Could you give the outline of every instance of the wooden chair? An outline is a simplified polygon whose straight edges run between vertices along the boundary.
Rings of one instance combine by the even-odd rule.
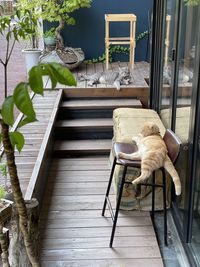
[[[135,50],[135,42],[136,22],[137,17],[133,14],[106,14],[105,17],[105,44],[106,64],[106,69],[110,68],[109,67],[109,46],[112,45],[118,45],[116,44],[125,45],[130,45],[130,68],[133,68],[134,66]],[[110,37],[109,34],[109,23],[111,22],[129,22],[130,24],[130,36],[128,37]]]
[[[139,160],[134,161],[130,160],[122,159],[117,159],[116,155],[120,152],[123,152],[129,154],[137,151],[137,146],[134,144],[122,143],[116,142],[113,146],[113,151],[115,155],[108,184],[103,207],[102,212],[103,217],[105,213],[106,205],[108,204],[111,215],[112,221],[113,219],[113,224],[110,241],[110,247],[112,247],[115,232],[118,216],[119,209],[122,195],[123,189],[125,183],[131,183],[126,181],[126,175],[128,167],[141,168],[141,161]],[[163,167],[159,169],[161,169],[162,173],[162,185],[155,183],[155,171],[153,172],[152,179],[152,183],[140,183],[140,185],[151,186],[152,188],[152,211],[151,215],[153,221],[154,220],[155,202],[155,187],[163,187],[163,199],[164,221],[164,241],[167,246],[167,225],[166,190],[166,177],[164,168]],[[111,203],[109,199],[109,194],[113,176],[116,164],[124,167],[121,182],[120,188],[118,193],[116,206],[115,213],[112,207]],[[179,154],[181,142],[177,137],[172,131],[168,129],[165,134],[163,138],[167,147],[168,155],[174,164]]]

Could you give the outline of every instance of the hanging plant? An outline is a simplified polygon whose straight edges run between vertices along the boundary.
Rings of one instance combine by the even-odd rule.
[[[130,52],[130,48],[126,46],[119,45],[115,45],[113,46],[109,46],[109,62],[112,62],[113,60],[113,54],[117,53],[118,54],[127,54],[127,56]],[[94,58],[90,60],[85,60],[84,62],[87,64],[89,64],[101,62],[105,62],[106,57],[104,52],[102,55],[97,58]],[[141,33],[135,38],[136,43],[143,39],[144,38],[149,34],[149,31],[145,31]]]

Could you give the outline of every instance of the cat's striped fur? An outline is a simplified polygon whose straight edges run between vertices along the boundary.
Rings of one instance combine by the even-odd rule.
[[[132,160],[141,160],[141,175],[131,182],[134,184],[137,184],[143,182],[148,178],[149,178],[153,171],[158,169],[163,166],[171,176],[174,183],[176,195],[181,195],[181,185],[180,178],[173,164],[167,154],[167,148],[161,136],[159,131],[159,127],[155,124],[151,123],[148,123],[144,125],[140,134],[132,139],[136,143],[138,147],[138,151],[134,153],[130,154],[126,154],[121,152],[118,154],[118,158],[122,158]]]

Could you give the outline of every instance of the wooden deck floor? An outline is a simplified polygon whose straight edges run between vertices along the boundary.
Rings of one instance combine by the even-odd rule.
[[[42,235],[41,252],[42,267],[55,267],[59,266],[72,267],[139,267],[161,267],[163,264],[151,220],[148,212],[120,212],[113,249],[109,248],[109,240],[111,232],[111,219],[108,213],[102,218],[101,211],[109,174],[108,157],[104,156],[92,157],[83,157],[78,158],[60,159],[54,159],[50,172],[49,180],[44,199],[41,215],[41,231]],[[112,200],[114,203],[114,195],[112,190]]]
[[[144,61],[140,61],[142,62],[136,62],[132,71],[131,69],[131,83],[128,85],[123,85],[122,88],[147,88],[149,87],[146,81],[146,78],[149,78],[149,63]],[[87,81],[80,81],[79,77],[82,73],[83,74],[91,75],[97,72],[100,72],[105,71],[105,64],[103,63],[98,63],[86,64],[82,63],[77,69],[73,70],[72,71],[77,81],[77,85],[76,88],[91,88],[91,86],[89,86]],[[128,63],[124,62],[114,62],[110,64],[110,69],[113,71],[118,70],[120,66],[121,67],[128,67]],[[114,85],[110,84],[99,84],[92,86],[92,88],[114,88]],[[71,87],[59,84],[57,87],[60,88],[71,88]],[[46,86],[46,88],[50,88],[51,84],[50,80],[48,80]]]
[[[21,153],[17,152],[15,153],[18,172],[21,187],[24,195],[26,191],[37,159],[37,157],[40,149],[51,115],[54,105],[57,94],[58,96],[58,91],[45,90],[44,97],[37,95],[33,96],[33,104],[35,108],[38,121],[27,125],[21,128],[20,131],[24,134],[25,140],[25,145]],[[4,179],[0,173],[0,183],[4,184]],[[4,155],[3,157],[3,163],[5,160]],[[17,120],[21,118],[20,114]]]

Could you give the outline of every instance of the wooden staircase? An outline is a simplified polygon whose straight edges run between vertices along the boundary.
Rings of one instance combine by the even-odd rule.
[[[55,136],[54,155],[58,157],[67,157],[85,155],[108,155],[111,148],[111,140],[113,136],[113,123],[112,118],[113,110],[120,107],[135,107],[142,108],[140,101],[136,99],[126,98],[99,98],[97,99],[92,97],[90,98],[79,98],[63,99],[60,105],[58,116],[55,126]]]

